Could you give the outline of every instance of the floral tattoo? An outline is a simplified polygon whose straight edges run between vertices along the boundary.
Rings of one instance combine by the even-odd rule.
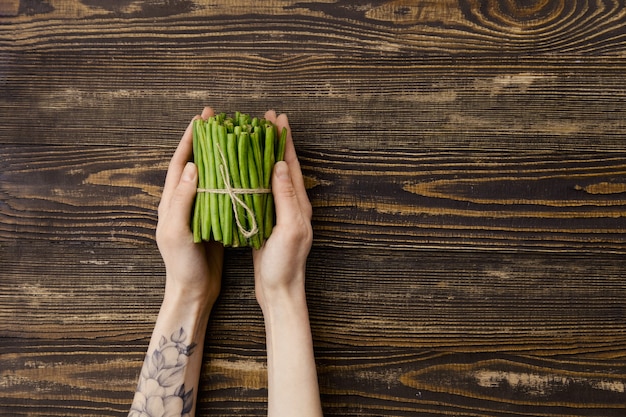
[[[196,344],[192,343],[188,345],[182,342],[186,339],[186,334],[181,326],[181,330],[172,333],[169,340],[162,335],[158,348],[151,355],[147,355],[142,369],[136,393],[128,417],[189,417],[193,406],[193,389],[186,391],[184,384],[184,370]]]

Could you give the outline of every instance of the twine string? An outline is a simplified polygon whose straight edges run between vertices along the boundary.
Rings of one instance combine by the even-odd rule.
[[[239,196],[243,194],[266,194],[271,193],[271,189],[263,188],[248,189],[244,188],[235,188],[230,185],[231,179],[226,158],[219,144],[218,142],[216,145],[221,162],[219,168],[222,175],[224,188],[222,189],[197,188],[197,192],[216,194],[227,194],[230,198],[233,209],[235,220],[238,228],[244,237],[248,239],[258,233],[258,226],[254,212]],[[251,224],[251,229],[247,231],[239,217],[239,210],[237,210],[237,206],[241,207],[246,212]]]

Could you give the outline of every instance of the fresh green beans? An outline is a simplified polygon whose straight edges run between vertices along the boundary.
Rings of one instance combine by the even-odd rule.
[[[194,161],[198,168],[199,178],[197,194],[191,220],[194,242],[214,240],[221,242],[226,246],[249,246],[259,249],[270,235],[275,222],[274,202],[271,192],[271,176],[275,162],[283,160],[287,133],[285,128],[278,134],[277,127],[269,120],[254,118],[237,111],[232,118],[223,113],[211,117],[206,120],[198,119],[194,121],[193,136]]]

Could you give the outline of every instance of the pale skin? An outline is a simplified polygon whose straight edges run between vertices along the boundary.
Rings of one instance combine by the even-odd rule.
[[[154,329],[129,416],[194,416],[205,333],[211,310],[220,292],[224,249],[218,242],[194,244],[189,220],[197,185],[197,167],[190,161],[192,153],[192,126],[190,122],[170,162],[158,211],[156,238],[166,269],[166,278],[164,298]],[[253,252],[256,297],[263,313],[266,331],[268,386],[268,417],[311,417],[322,416],[322,412],[305,291],[305,265],[312,243],[311,208],[286,115],[268,111],[264,117],[275,123],[280,130],[285,126],[289,131],[284,161],[275,165],[272,185],[276,214],[276,226],[263,247]],[[213,115],[213,109],[206,107],[198,117],[205,119]]]

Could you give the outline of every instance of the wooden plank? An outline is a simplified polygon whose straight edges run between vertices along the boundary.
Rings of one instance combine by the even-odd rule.
[[[9,60],[6,83],[0,95],[5,122],[0,127],[3,142],[20,144],[34,141],[47,144],[159,145],[176,140],[187,121],[206,104],[227,112],[238,110],[259,114],[270,108],[288,112],[298,135],[312,147],[333,145],[351,149],[366,150],[404,147],[408,149],[486,149],[607,150],[624,151],[622,136],[626,116],[623,104],[626,85],[622,75],[626,70],[622,60],[593,61],[583,57],[582,62],[549,58],[522,58],[507,62],[505,58],[488,58],[478,64],[471,58],[394,58],[367,55],[350,58],[318,56],[294,56],[263,57],[244,50],[226,54],[222,52],[198,51],[198,58],[191,61],[187,54],[174,51],[171,55],[141,58],[142,51],[111,46],[89,58],[90,52],[82,50],[17,55]],[[148,78],[142,68],[151,68]],[[31,69],[51,68],[43,72]]]
[[[243,44],[256,51],[307,50],[319,54],[327,52],[332,55],[368,52],[405,54],[415,51],[423,55],[439,56],[448,55],[500,56],[561,54],[574,55],[616,56],[624,51],[623,35],[626,18],[621,2],[597,3],[574,1],[565,3],[545,2],[522,6],[512,3],[482,3],[475,1],[446,0],[437,2],[382,1],[357,7],[349,1],[302,2],[290,0],[279,2],[268,0],[244,3],[232,0],[219,2],[197,1],[181,1],[163,5],[146,0],[110,2],[94,0],[60,0],[51,5],[32,8],[22,15],[6,21],[18,25],[20,31],[8,35],[18,40],[14,48],[49,49],[86,45],[107,46],[121,40],[133,44],[161,44],[174,49],[219,48],[225,44],[236,47]],[[173,39],[184,35],[184,43],[177,46]],[[193,41],[204,39],[204,46]],[[42,26],[51,30],[39,32]]]
[[[625,341],[623,315],[626,292],[623,275],[626,260],[618,254],[503,254],[475,251],[434,252],[415,250],[381,252],[378,248],[340,249],[315,244],[310,260],[308,289],[314,333],[319,346],[393,346],[477,352],[526,351],[553,355],[570,353],[587,348],[589,356],[618,355]],[[10,337],[51,340],[92,340],[126,342],[147,339],[162,298],[164,272],[156,247],[132,247],[110,244],[64,244],[22,240],[3,249],[1,293],[3,301],[0,319],[0,335]],[[251,341],[262,344],[264,340],[261,317],[254,296],[250,252],[244,249],[232,249],[227,253],[223,296],[213,318],[219,323],[212,333],[220,340],[231,340],[234,334],[244,333]]]
[[[624,411],[623,399],[624,363],[612,360],[592,361],[571,358],[566,363],[534,357],[497,354],[487,356],[384,348],[374,349],[363,348],[357,351],[317,349],[321,389],[327,415],[368,415],[407,416],[419,414],[436,415],[475,415],[504,416],[512,414],[558,416],[621,416]],[[70,345],[38,344],[38,350],[25,350],[2,364],[13,367],[10,388],[4,389],[0,411],[11,416],[125,416],[132,397],[133,384],[142,360],[140,356],[119,351],[126,345]],[[226,348],[211,347],[205,356],[205,367],[201,379],[197,415],[228,415],[259,416],[266,415],[266,383],[264,379],[264,352],[249,345],[243,353]],[[0,361],[9,355],[0,355]]]
[[[624,253],[626,246],[626,153],[622,152],[458,151],[351,151],[333,148],[309,150],[307,144],[297,140],[314,210],[315,235],[318,242],[335,246],[377,246],[386,248],[469,247],[509,251],[530,250],[555,251],[608,251]],[[67,146],[6,146],[0,151],[2,176],[0,202],[3,207],[0,240],[10,242],[16,239],[40,237],[57,241],[97,241],[144,243],[152,241],[156,222],[156,210],[167,163],[174,148]]]

